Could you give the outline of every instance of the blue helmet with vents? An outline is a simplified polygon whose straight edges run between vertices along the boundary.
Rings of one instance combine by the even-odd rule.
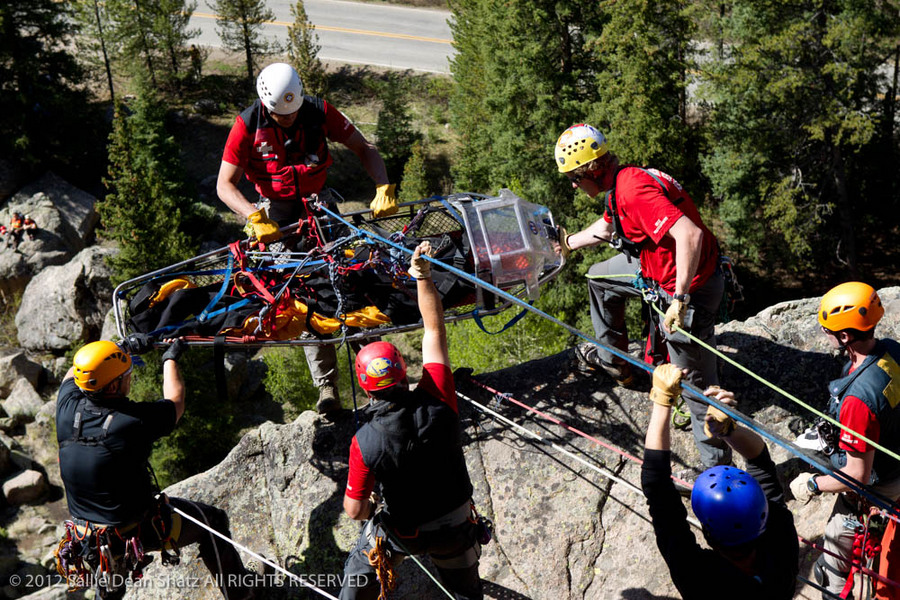
[[[692,509],[702,525],[707,536],[714,542],[722,546],[736,546],[755,540],[765,531],[769,511],[767,499],[759,483],[745,471],[731,466],[717,466],[704,471],[695,482],[691,497]]]

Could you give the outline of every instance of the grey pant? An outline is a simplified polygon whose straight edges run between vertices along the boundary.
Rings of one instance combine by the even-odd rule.
[[[621,253],[605,261],[593,265],[588,271],[591,318],[596,338],[604,344],[627,352],[629,339],[625,319],[625,302],[630,298],[639,298],[643,294],[633,285],[634,274],[640,270],[640,260]],[[684,381],[701,390],[718,383],[717,363],[714,355],[700,346],[691,342],[683,333],[666,333],[662,330],[672,364],[689,370]],[[714,347],[715,343],[715,320],[724,291],[724,278],[718,270],[701,288],[693,291],[685,319],[685,327],[693,336]],[[704,431],[704,419],[708,404],[685,397],[692,416],[692,430],[703,466],[707,468],[731,462],[731,449],[721,440],[707,437]],[[624,360],[598,346],[598,354],[604,362],[615,364]],[[658,306],[665,312],[673,298],[660,288]]]
[[[861,525],[854,494],[849,497],[843,493],[836,498],[832,512],[825,529],[824,547],[827,552],[822,554],[822,559],[829,568],[825,573],[827,580],[825,587],[831,592],[838,594],[842,593],[851,565],[846,561],[852,558],[852,547],[855,537],[856,527]],[[873,486],[872,490],[896,502],[900,497],[900,478],[886,483]],[[828,552],[834,553],[843,558],[832,557]]]

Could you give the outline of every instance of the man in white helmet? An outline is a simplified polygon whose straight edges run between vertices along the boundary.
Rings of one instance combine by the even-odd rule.
[[[384,162],[378,151],[340,111],[322,99],[304,95],[302,82],[295,69],[286,63],[273,63],[262,70],[257,80],[258,99],[238,116],[227,140],[217,181],[217,192],[221,200],[234,212],[247,219],[256,238],[263,243],[276,241],[281,235],[278,227],[295,223],[305,215],[305,206],[301,199],[322,192],[332,159],[327,141],[341,143],[358,156],[363,166],[376,185],[376,196],[370,207],[375,217],[391,215],[398,209],[394,185],[389,183]],[[304,347],[314,383],[320,390],[317,408],[322,414],[342,408],[336,390],[337,372],[335,347],[330,344]],[[237,187],[242,175],[253,182],[260,197],[257,203],[251,203]]]
[[[642,293],[633,283],[636,273],[659,294],[658,306],[666,313],[659,331],[666,347],[647,350],[656,360],[665,361],[667,352],[671,363],[689,371],[685,378],[696,388],[703,389],[718,383],[716,357],[685,336],[684,330],[710,345],[715,345],[714,325],[724,290],[724,278],[718,266],[719,256],[717,239],[704,224],[691,197],[674,178],[658,170],[619,164],[617,157],[609,151],[605,136],[591,125],[577,124],[563,132],[554,148],[558,171],[569,178],[574,187],[593,197],[607,191],[605,214],[581,232],[567,234],[562,229],[560,243],[563,253],[608,242],[621,251],[619,255],[590,267],[588,274],[592,322],[597,340],[627,353],[629,339],[625,323],[625,303],[628,297],[640,297]],[[704,434],[705,403],[686,398],[691,411],[693,432],[704,468],[730,463],[732,453],[723,442]],[[594,344],[583,344],[575,350],[581,362],[593,368],[602,368],[622,385],[630,385],[633,379],[629,365],[621,358]]]

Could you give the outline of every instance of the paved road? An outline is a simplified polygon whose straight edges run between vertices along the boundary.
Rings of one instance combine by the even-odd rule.
[[[321,48],[319,56],[323,61],[351,63],[438,73],[449,73],[449,59],[454,53],[448,20],[451,16],[448,11],[412,8],[388,5],[351,2],[340,0],[303,0],[310,22],[315,25]],[[201,0],[189,24],[200,29],[199,44],[214,47],[222,47],[215,26],[216,17],[206,1]],[[263,27],[266,35],[281,42],[286,41],[286,27],[294,23],[289,8],[295,3],[285,0],[267,2],[275,14],[275,22]]]

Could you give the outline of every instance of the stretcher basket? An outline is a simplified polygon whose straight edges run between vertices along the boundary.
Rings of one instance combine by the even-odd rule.
[[[282,246],[292,249],[279,251],[277,243],[262,247],[249,238],[121,283],[113,292],[113,309],[119,337],[140,331],[158,340],[177,334],[190,344],[253,347],[276,345],[315,345],[360,340],[421,328],[421,322],[387,323],[369,327],[343,327],[328,335],[302,335],[289,339],[267,339],[251,335],[221,335],[209,330],[215,319],[235,309],[233,290],[240,286],[251,298],[239,310],[251,310],[258,303],[260,319],[274,304],[251,297],[256,293],[278,300],[283,287],[289,295],[296,280],[328,273],[335,289],[342,287],[329,263],[341,263],[346,271],[370,268],[399,282],[397,294],[414,294],[415,284],[404,271],[410,256],[373,238],[378,236],[411,248],[420,239],[431,239],[433,247],[451,239],[459,249],[446,263],[525,301],[536,301],[541,287],[557,275],[564,263],[555,241],[556,225],[548,208],[526,202],[504,189],[499,196],[493,197],[470,193],[441,196],[401,204],[397,214],[374,219],[366,210],[341,214],[340,219],[323,215],[282,228]],[[151,329],[137,325],[143,314],[134,308],[156,289],[177,288],[184,285],[209,291],[210,301],[194,306],[190,314],[178,316],[175,323]],[[439,288],[453,284],[455,279],[471,288],[471,293],[444,307],[446,323],[500,313],[513,303],[447,271]],[[378,259],[362,264],[344,261],[363,246]],[[265,285],[255,291],[245,280],[245,273]],[[309,236],[311,226],[319,235]],[[191,331],[192,319],[198,330]]]

